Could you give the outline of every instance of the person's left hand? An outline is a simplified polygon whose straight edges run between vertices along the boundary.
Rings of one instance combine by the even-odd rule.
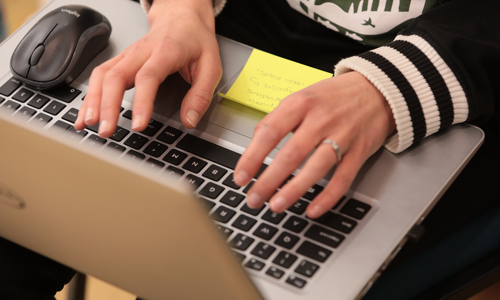
[[[247,193],[248,197],[247,202],[250,207],[261,207],[271,196],[270,207],[274,212],[283,212],[303,195],[337,163],[337,168],[332,178],[325,188],[311,203],[307,209],[307,215],[311,218],[317,218],[331,208],[346,193],[360,168],[367,159],[380,148],[384,141],[395,129],[395,123],[391,109],[383,96],[375,86],[358,72],[352,72],[324,80],[301,90],[283,99],[276,109],[267,115],[255,128],[253,140],[240,159],[235,169],[234,180],[239,185],[246,185],[257,172],[268,154],[288,133],[294,131],[293,135]],[[315,151],[308,159],[299,173],[277,192],[278,188],[316,147]],[[333,140],[338,144],[343,157],[339,163],[335,150],[328,144],[321,143],[326,139]]]

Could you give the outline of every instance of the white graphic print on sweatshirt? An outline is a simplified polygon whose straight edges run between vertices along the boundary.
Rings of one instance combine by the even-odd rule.
[[[437,5],[438,0],[287,0],[291,7],[305,15],[331,29],[367,45],[378,46],[385,44],[393,40],[397,33],[414,19],[429,9]]]

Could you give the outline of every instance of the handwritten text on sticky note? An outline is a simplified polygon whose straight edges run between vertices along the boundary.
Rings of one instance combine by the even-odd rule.
[[[282,99],[289,95],[314,83],[332,77],[332,74],[279,57],[256,49],[254,49],[246,64],[235,82],[226,94],[218,93],[223,97],[243,104],[268,113],[278,106]]]

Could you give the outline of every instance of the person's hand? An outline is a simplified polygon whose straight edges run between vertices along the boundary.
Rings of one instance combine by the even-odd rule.
[[[276,109],[267,115],[256,127],[251,143],[236,165],[234,178],[237,185],[246,185],[258,171],[265,158],[284,136],[293,131],[293,135],[276,155],[273,161],[265,170],[247,193],[248,197],[247,202],[250,207],[259,207],[270,198],[270,208],[276,212],[283,212],[303,195],[337,163],[337,168],[333,176],[325,188],[309,205],[306,212],[310,218],[317,218],[328,210],[346,193],[359,170],[368,157],[378,150],[386,139],[395,129],[395,123],[391,109],[381,93],[363,76],[355,71],[324,80],[284,98]],[[277,192],[276,190],[316,147],[315,152],[309,157],[299,173]],[[342,154],[340,163],[332,145],[322,143],[326,138],[337,142]]]
[[[155,0],[148,15],[150,32],[116,57],[94,69],[90,78],[89,89],[74,126],[78,130],[99,123],[99,134],[103,137],[109,137],[115,132],[124,91],[135,86],[133,109],[132,130],[137,131],[144,130],[149,122],[158,87],[168,75],[179,71],[185,80],[192,84],[182,103],[181,118],[184,125],[189,128],[194,128],[210,105],[214,90],[222,75],[222,71],[218,46],[215,34],[215,22],[211,0],[185,0],[179,1]]]

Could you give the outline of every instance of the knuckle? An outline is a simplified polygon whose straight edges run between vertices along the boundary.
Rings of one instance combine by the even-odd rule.
[[[125,75],[121,70],[114,68],[105,73],[104,82],[117,81],[125,81]]]
[[[206,109],[210,105],[212,97],[212,93],[211,93],[208,91],[200,89],[201,90],[198,90],[193,93],[193,97],[196,107]]]

